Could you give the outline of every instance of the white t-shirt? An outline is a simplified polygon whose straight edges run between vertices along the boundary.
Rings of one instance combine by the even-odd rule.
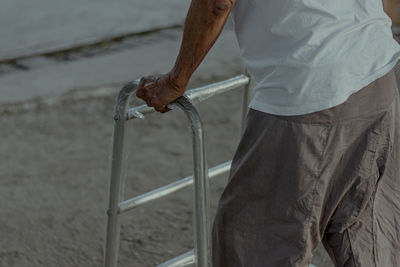
[[[250,104],[251,108],[268,113],[280,115],[296,115],[305,114],[329,108],[345,102],[349,96],[390,71],[400,59],[400,46],[393,38],[390,18],[384,13],[382,0],[237,0],[232,12],[236,35],[244,61],[255,82],[254,97]]]

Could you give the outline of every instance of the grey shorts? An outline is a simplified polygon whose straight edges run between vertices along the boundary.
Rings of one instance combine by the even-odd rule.
[[[345,103],[328,109],[304,115],[292,116],[279,116],[250,110],[246,123],[246,129],[234,157],[229,180],[220,200],[213,226],[213,267],[227,266],[264,267],[307,266],[318,243],[322,242],[337,266],[359,266],[400,267],[400,130],[399,95],[393,69],[387,74],[350,96]]]

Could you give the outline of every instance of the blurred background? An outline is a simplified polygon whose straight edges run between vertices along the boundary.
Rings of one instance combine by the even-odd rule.
[[[101,266],[105,231],[105,214],[110,165],[110,158],[115,100],[121,85],[144,75],[168,72],[174,61],[179,48],[185,15],[190,1],[174,0],[118,0],[114,1],[96,0],[1,0],[0,8],[0,124],[0,266],[45,266]],[[180,112],[174,111],[162,116],[156,114],[129,123],[127,138],[125,171],[127,179],[125,197],[129,198],[192,174],[191,134],[185,116]],[[123,215],[119,266],[154,266],[192,248],[192,187]],[[216,97],[198,106],[204,122],[208,165],[213,166],[231,159],[239,139],[242,91],[237,90]],[[192,78],[189,89],[225,79],[243,73],[243,67],[230,20],[216,44]],[[399,4],[390,0],[385,0],[385,7],[393,22],[393,32],[398,35],[400,24]],[[224,176],[212,181],[212,208],[213,212],[228,177]],[[332,266],[323,248],[318,248],[313,263],[320,267]],[[133,105],[143,103],[133,99]]]

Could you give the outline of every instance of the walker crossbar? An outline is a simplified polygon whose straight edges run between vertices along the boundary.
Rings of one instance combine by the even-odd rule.
[[[195,255],[194,250],[191,250],[179,256],[169,260],[157,266],[158,267],[176,267],[187,266],[187,265],[195,263]]]
[[[185,188],[193,184],[194,176],[189,176],[164,186],[148,192],[133,198],[124,201],[120,203],[118,213],[123,213],[133,209],[141,205],[145,204],[176,192]],[[231,161],[229,161],[208,169],[208,178],[210,179],[230,171]]]
[[[244,75],[240,75],[224,81],[187,91],[185,95],[177,99],[172,105],[177,106],[185,112],[190,122],[193,134],[193,147],[194,175],[185,178],[168,185],[128,200],[123,201],[124,185],[124,178],[122,174],[123,152],[125,136],[125,124],[127,120],[134,118],[144,118],[144,114],[153,113],[154,109],[144,105],[129,109],[129,99],[136,90],[139,84],[139,80],[131,81],[121,89],[117,100],[114,129],[110,185],[108,195],[107,226],[104,267],[117,267],[120,233],[120,214],[148,202],[175,192],[194,183],[195,204],[195,218],[194,223],[195,235],[195,249],[164,263],[159,266],[181,266],[185,264],[196,262],[197,266],[204,267],[211,265],[211,245],[209,229],[210,223],[208,216],[209,197],[208,188],[208,179],[229,171],[231,162],[226,162],[208,170],[206,166],[206,158],[204,148],[202,125],[198,111],[191,101],[201,102],[210,97],[227,91],[245,85],[243,107],[243,114],[247,113],[250,78]]]

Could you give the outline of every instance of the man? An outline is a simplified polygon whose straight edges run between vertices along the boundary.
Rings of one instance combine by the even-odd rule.
[[[168,104],[184,93],[190,77],[214,43],[232,9],[236,34],[244,61],[256,84],[246,123],[246,129],[234,157],[228,183],[221,197],[213,227],[213,267],[307,266],[318,243],[322,242],[337,266],[393,266],[400,266],[400,128],[399,97],[393,70],[400,57],[400,47],[392,37],[390,18],[384,13],[382,2],[375,0],[278,0],[193,0],[188,12],[180,51],[175,64],[171,71],[164,75],[144,77],[136,94],[159,112],[168,112]]]

